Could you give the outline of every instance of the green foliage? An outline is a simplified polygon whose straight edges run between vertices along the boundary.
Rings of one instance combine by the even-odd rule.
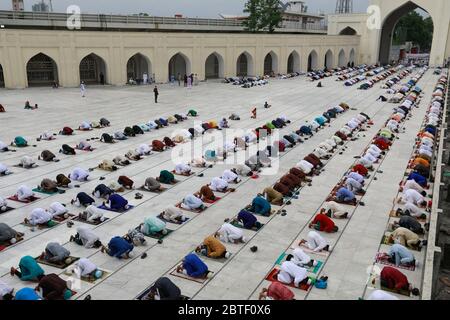
[[[247,31],[255,32],[260,31],[267,31],[271,33],[278,27],[282,20],[282,11],[278,0],[248,0],[245,5],[244,12],[248,14],[248,18],[243,22],[244,26]]]
[[[416,11],[413,11],[401,18],[398,22],[394,30],[393,39],[393,44],[397,45],[402,44],[409,41],[413,43],[413,45],[418,45],[422,52],[431,50],[431,45],[434,27],[431,17],[427,17],[425,18]]]

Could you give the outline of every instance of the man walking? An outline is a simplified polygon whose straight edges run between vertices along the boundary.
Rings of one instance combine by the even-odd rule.
[[[154,93],[155,103],[158,103],[158,96],[159,94],[157,86],[156,85],[153,91]]]

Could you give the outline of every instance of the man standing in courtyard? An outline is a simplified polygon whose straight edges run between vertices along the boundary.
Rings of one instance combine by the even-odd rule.
[[[154,93],[155,103],[158,103],[158,98],[159,92],[157,87],[156,85],[153,91]]]

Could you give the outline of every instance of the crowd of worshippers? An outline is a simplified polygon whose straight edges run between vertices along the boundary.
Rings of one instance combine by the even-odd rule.
[[[352,79],[369,71],[378,67],[378,65],[367,65],[363,64],[352,68],[351,67],[343,70],[335,74],[337,77],[336,81],[343,81]]]
[[[366,90],[371,88],[377,83],[381,81],[398,72],[400,72],[399,73],[398,77],[403,78],[410,74],[414,68],[415,67],[409,67],[405,68],[405,66],[401,65],[388,69],[384,68],[385,69],[375,69],[368,73],[368,75],[370,74],[375,75],[370,79],[366,81],[365,81],[360,85],[358,89],[362,90]]]
[[[427,112],[423,126],[417,136],[414,152],[408,166],[407,177],[401,182],[399,190],[401,194],[396,201],[397,209],[394,215],[400,218],[389,225],[389,234],[387,242],[391,246],[388,252],[382,254],[382,258],[387,260],[393,266],[384,266],[379,276],[380,280],[381,290],[375,290],[367,299],[372,300],[398,300],[398,298],[385,290],[400,293],[404,292],[416,296],[420,294],[419,289],[414,287],[409,281],[406,275],[396,268],[417,266],[418,262],[412,250],[419,251],[427,245],[427,241],[421,239],[430,226],[427,222],[430,205],[427,199],[428,195],[427,191],[430,187],[429,183],[432,178],[430,165],[432,161],[438,138],[438,128],[442,120],[442,111],[444,107],[444,92],[447,82],[447,75],[443,75],[439,80],[433,93],[433,97]]]
[[[353,72],[353,77],[342,78],[342,80],[345,80],[344,85],[345,86],[349,87],[354,85],[362,81],[367,80],[368,77],[371,77],[381,73],[393,67],[390,65],[383,66],[375,65],[371,65],[371,66],[363,68],[358,72],[354,73]]]

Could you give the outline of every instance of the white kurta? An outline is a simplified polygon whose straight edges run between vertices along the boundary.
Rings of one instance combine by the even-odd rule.
[[[77,270],[77,274],[78,273],[83,277],[85,277],[89,275],[96,270],[97,270],[97,266],[89,260],[85,258],[80,258],[74,265],[74,270]]]
[[[32,211],[30,216],[28,220],[31,225],[37,225],[44,224],[50,221],[53,217],[49,212],[41,208],[37,208]]]
[[[228,170],[228,169],[224,171],[221,178],[227,182],[228,183],[234,182],[237,178],[238,180],[238,175],[230,170]]]
[[[102,220],[102,218],[103,220],[104,210],[98,208],[94,205],[90,205],[86,208],[85,212],[87,213],[87,221],[92,222],[99,219]]]
[[[298,287],[299,283],[304,280],[307,276],[307,270],[304,268],[298,266],[294,263],[291,261],[284,261],[280,267],[280,271],[278,275],[278,279],[279,281],[284,283],[289,284],[293,281],[295,286]]]
[[[235,241],[243,238],[243,230],[234,226],[229,223],[224,223],[218,231],[220,235],[220,240],[224,242],[229,242],[231,243]]]
[[[16,193],[18,199],[21,200],[21,201],[33,196],[34,196],[34,192],[28,187],[24,185],[21,185]]]
[[[318,232],[314,231],[310,231],[307,236],[307,246],[312,250],[315,252],[319,252],[320,251],[328,245],[328,243]]]
[[[76,181],[83,181],[89,176],[89,172],[83,169],[79,168],[75,168],[70,175],[69,178]]]
[[[374,290],[367,299],[368,300],[399,300],[398,298],[392,295],[385,291],[381,290]]]
[[[151,149],[149,145],[145,144],[141,144],[136,150],[137,153],[142,156],[145,155],[147,155],[151,153]]]
[[[221,178],[216,177],[212,179],[210,186],[211,190],[216,191],[222,191],[228,188],[228,182]]]
[[[11,294],[13,291],[15,289],[4,282],[0,280],[0,300],[3,300],[3,296],[8,295],[6,294]]]
[[[301,266],[302,266],[309,263],[311,261],[311,257],[304,252],[301,248],[295,248],[292,254],[293,256],[293,260],[292,260],[296,265]]]
[[[420,193],[413,189],[408,189],[403,192],[403,198],[402,196],[403,201],[409,203],[407,202],[417,205],[425,200],[424,199],[424,198]]]
[[[94,244],[99,238],[92,230],[87,227],[82,226],[77,228],[77,233],[78,233],[83,244],[85,248],[92,248]]]
[[[68,209],[59,202],[53,202],[50,206],[48,211],[54,216],[56,216],[64,214],[68,212]]]
[[[180,163],[175,166],[175,172],[178,174],[189,174],[187,173],[191,172],[191,167],[189,165],[181,163]]]

